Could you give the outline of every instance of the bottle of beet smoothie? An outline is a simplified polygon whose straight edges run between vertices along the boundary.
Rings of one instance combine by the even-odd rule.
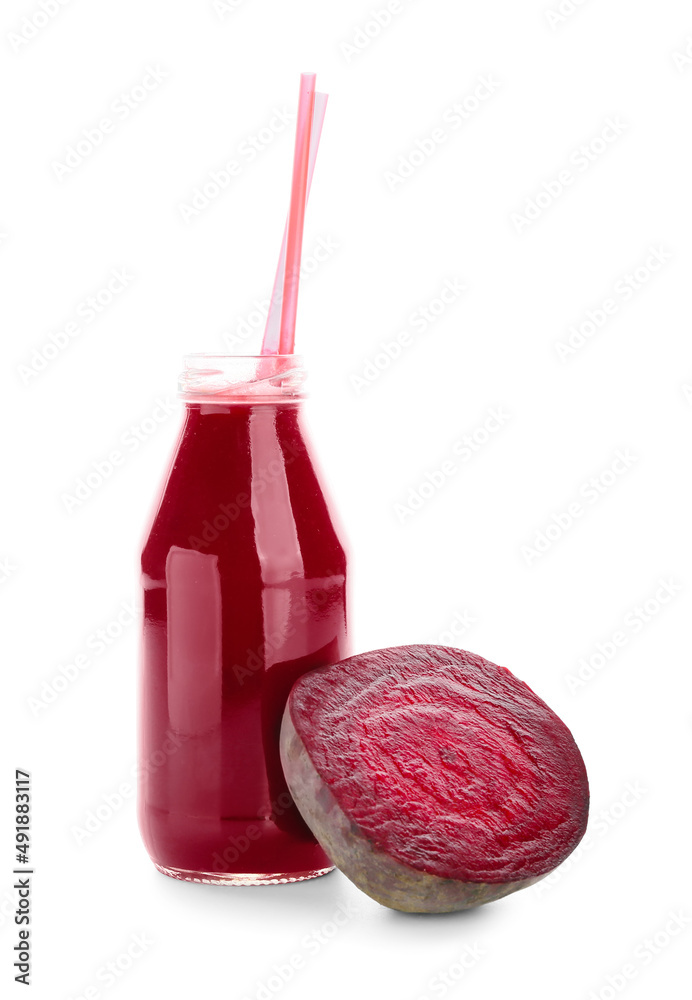
[[[332,865],[301,818],[287,789],[279,759],[279,728],[287,696],[295,679],[307,670],[348,656],[346,624],[346,559],[304,433],[301,409],[304,375],[300,356],[280,354],[252,357],[188,355],[179,389],[185,408],[183,428],[151,521],[141,558],[144,606],[140,710],[139,820],[144,843],[158,871],[179,879],[226,884],[262,884],[306,879],[328,872]]]

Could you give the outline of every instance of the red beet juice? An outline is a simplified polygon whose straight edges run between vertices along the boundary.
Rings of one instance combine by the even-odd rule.
[[[298,880],[322,874],[333,867],[300,816],[284,781],[278,751],[280,723],[287,696],[295,679],[309,669],[348,656],[346,628],[346,559],[302,429],[300,359],[294,356],[240,357],[195,355],[187,358],[181,389],[186,411],[184,424],[141,554],[144,607],[140,710],[139,819],[145,845],[157,869],[179,879],[227,884],[257,884]]]

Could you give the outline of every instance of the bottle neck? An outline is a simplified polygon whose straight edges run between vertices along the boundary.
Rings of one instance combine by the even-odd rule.
[[[184,360],[184,370],[179,379],[179,396],[189,406],[201,407],[207,412],[218,412],[231,406],[282,405],[297,405],[304,397],[305,372],[301,357],[292,355],[241,356],[196,354],[186,356]]]

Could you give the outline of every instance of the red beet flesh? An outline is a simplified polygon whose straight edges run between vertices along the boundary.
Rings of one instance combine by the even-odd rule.
[[[530,688],[505,669],[469,652],[445,647],[417,645],[372,651],[305,674],[294,685],[287,705],[282,736],[282,758],[289,786],[308,823],[341,870],[377,899],[401,909],[458,909],[484,902],[538,880],[565,859],[583,836],[588,815],[588,782],[582,757],[566,725]]]

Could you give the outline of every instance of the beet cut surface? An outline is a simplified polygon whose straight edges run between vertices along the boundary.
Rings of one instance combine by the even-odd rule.
[[[384,904],[405,910],[439,912],[467,908],[499,897],[538,880],[564,860],[583,836],[588,816],[588,784],[584,763],[569,730],[547,705],[507,670],[471,653],[447,647],[418,645],[372,651],[302,675],[291,690],[282,727],[282,760],[288,784],[303,816],[332,859],[359,887]]]

